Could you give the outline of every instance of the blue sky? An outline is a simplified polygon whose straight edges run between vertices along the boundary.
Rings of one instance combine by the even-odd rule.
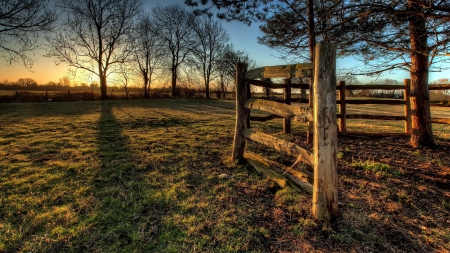
[[[230,22],[223,21],[223,25],[228,31],[235,49],[240,50],[244,50],[249,53],[250,57],[254,59],[258,66],[276,65],[287,64],[277,57],[277,52],[263,45],[257,44],[257,37],[262,35],[259,29],[259,25],[255,23],[250,26],[236,21]],[[67,67],[63,63],[59,66],[55,66],[51,58],[43,57],[44,50],[36,50],[35,57],[36,61],[31,72],[21,65],[16,63],[10,66],[6,66],[4,62],[0,62],[0,82],[6,79],[11,82],[23,77],[27,77],[35,79],[39,83],[45,83],[49,81],[53,81],[57,82],[59,78],[66,75]],[[163,6],[175,3],[183,4],[184,0],[144,0],[144,10],[149,11],[158,4]],[[405,78],[409,78],[409,73],[402,71],[396,71],[393,73],[386,73],[380,78],[386,78],[395,79],[401,81]],[[362,64],[350,58],[338,59],[337,64],[337,68],[347,67],[351,67]],[[446,73],[430,73],[429,81],[431,82],[437,79],[446,77],[450,78],[450,75]],[[362,81],[367,83],[371,79],[367,77],[357,77]]]

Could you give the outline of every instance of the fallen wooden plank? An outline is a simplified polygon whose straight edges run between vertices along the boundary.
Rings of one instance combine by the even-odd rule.
[[[250,116],[250,120],[260,122],[265,122],[271,120],[281,118],[285,118],[279,115],[273,114],[270,115],[266,116]]]
[[[295,158],[299,158],[301,156],[300,160],[312,166],[314,166],[313,158],[310,152],[296,144],[290,142],[282,139],[277,138],[273,136],[258,132],[250,128],[243,129],[243,135],[249,139],[265,145],[287,154]]]
[[[249,164],[257,170],[262,173],[267,177],[274,181],[283,188],[285,188],[288,184],[288,178],[284,177],[272,170],[267,166],[259,161],[253,159],[249,157],[248,158],[246,153],[244,156],[248,164]]]
[[[284,174],[290,173],[293,177],[294,175],[296,179],[301,180],[309,184],[310,184],[308,181],[310,177],[309,175],[292,168],[271,160],[265,157],[259,155],[252,152],[251,152],[246,151],[245,156],[247,156],[252,157],[259,161],[266,164],[271,167],[274,167],[279,173]],[[311,176],[311,181],[312,179],[312,174]]]
[[[277,182],[283,189],[286,185],[295,186],[294,189],[297,187],[307,192],[308,193],[312,194],[313,190],[313,186],[307,182],[305,177],[299,178],[289,172],[285,171],[287,168],[285,166],[253,153],[248,152],[244,155],[248,163],[266,175],[270,178]]]
[[[313,119],[310,108],[309,106],[294,106],[280,103],[267,100],[259,99],[250,99],[245,102],[245,107],[251,109],[256,109],[264,111],[282,116],[288,119],[293,119],[297,121],[308,122],[312,121]]]

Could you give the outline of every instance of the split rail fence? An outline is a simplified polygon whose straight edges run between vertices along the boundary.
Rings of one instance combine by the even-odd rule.
[[[339,105],[338,110],[337,117],[339,121],[339,132],[343,133],[347,133],[347,119],[365,119],[389,121],[404,121],[404,134],[411,134],[411,119],[410,96],[410,79],[404,79],[404,85],[381,85],[377,84],[371,85],[348,85],[343,81],[339,81],[336,87],[339,95],[335,102]],[[351,114],[347,113],[347,104],[360,105],[372,104],[381,105],[404,105],[403,115],[386,115],[364,114]],[[346,95],[346,91],[353,91],[356,90],[403,90],[403,99],[347,99]],[[290,79],[284,79],[284,84],[272,83],[265,81],[254,80],[250,83],[256,86],[275,89],[283,88],[284,101],[287,105],[296,100],[291,97],[291,88],[310,89],[309,84],[290,83]],[[428,85],[428,90],[450,90],[450,84]],[[252,120],[259,121],[266,121],[277,118],[284,118],[281,116],[274,114],[264,117],[251,117]],[[432,117],[430,122],[438,124],[450,124],[450,118],[446,118]],[[285,118],[283,125],[283,133],[291,133],[290,120]],[[272,72],[266,76],[275,77],[277,71],[282,72],[274,67],[264,67]],[[303,73],[307,74],[307,65],[303,65]],[[302,102],[307,102],[309,99],[301,99]],[[281,76],[278,74],[279,77],[287,77],[287,75]],[[379,134],[390,134],[388,133],[376,133]],[[282,66],[277,66],[280,70]],[[286,74],[285,66],[283,67]],[[253,69],[251,72],[254,73]]]
[[[313,216],[318,219],[330,220],[338,216],[337,167],[337,135],[338,131],[336,121],[336,77],[335,73],[336,51],[336,45],[318,44],[315,48],[313,99],[314,103],[312,109],[309,105],[303,106],[290,106],[291,77],[309,76],[313,64],[302,64],[283,66],[275,66],[262,68],[256,71],[247,72],[247,65],[239,62],[236,67],[236,125],[233,146],[232,157],[233,161],[244,159],[251,165],[282,186],[289,184],[295,188],[300,188],[313,195],[312,208]],[[313,126],[314,134],[313,140],[314,148],[313,155],[306,149],[296,144],[257,131],[250,127],[250,119],[262,121],[269,120],[275,117],[284,117],[284,130],[290,129],[290,120],[308,122]],[[262,99],[251,98],[250,85],[269,85],[270,82],[254,79],[255,77],[270,78],[286,78],[280,88],[285,88],[285,104]],[[290,167],[285,166],[261,156],[250,152],[245,152],[246,140],[251,140],[270,147],[296,158],[296,162]],[[313,185],[306,181],[307,176],[293,167],[299,162],[303,162],[314,167],[314,174]],[[252,109],[262,110],[277,115],[263,118],[250,117],[250,113]]]
[[[337,86],[337,90],[339,90],[339,98],[337,102],[339,105],[339,112],[337,116],[339,120],[339,132],[347,132],[346,119],[364,119],[387,120],[397,120],[404,121],[404,133],[409,134],[411,133],[411,119],[410,96],[410,79],[404,79],[404,85],[346,85],[344,81],[340,81]],[[396,105],[404,105],[404,115],[400,116],[386,115],[353,114],[348,114],[346,108],[346,104],[373,104]],[[369,89],[384,90],[403,90],[404,97],[403,100],[395,99],[356,99],[346,100],[346,90],[371,90]],[[429,85],[428,90],[445,90],[450,89],[450,84],[445,84],[443,85]],[[450,118],[432,118],[430,122],[441,124],[450,124]]]

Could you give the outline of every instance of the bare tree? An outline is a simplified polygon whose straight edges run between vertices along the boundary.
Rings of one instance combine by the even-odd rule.
[[[59,81],[60,85],[63,86],[70,87],[71,85],[71,81],[69,77],[68,76],[64,76],[60,78]]]
[[[171,80],[172,96],[176,96],[177,75],[179,66],[185,62],[189,54],[191,54],[194,42],[193,37],[193,26],[195,17],[193,13],[189,12],[182,6],[177,4],[166,6],[158,6],[151,11],[154,18],[155,24],[158,29],[156,34],[162,41],[164,48],[168,55],[168,67],[171,73]]]
[[[223,27],[219,21],[211,16],[201,16],[197,18],[193,27],[195,35],[196,45],[193,50],[193,57],[200,69],[202,75],[205,88],[206,98],[210,99],[210,82],[212,78],[212,75],[219,66],[218,62],[222,50],[229,40],[229,36],[227,32]]]
[[[68,66],[76,68],[73,73],[76,74],[76,70],[81,69],[99,77],[100,81],[101,99],[107,99],[107,78],[113,66],[122,64],[133,53],[132,46],[129,40],[135,20],[142,8],[142,0],[81,0],[77,1],[69,0],[59,0],[58,5],[64,11],[65,17],[59,32],[52,37],[48,38],[48,44],[46,56],[54,58],[55,64],[66,63]]]
[[[147,13],[140,16],[138,23],[137,23],[133,34],[134,52],[134,62],[137,66],[139,72],[142,76],[144,84],[144,97],[149,98],[150,87],[153,80],[155,72],[160,68],[161,62],[164,54],[163,47],[161,44],[161,40],[159,40],[157,36],[158,28],[154,25],[153,21]]]
[[[225,98],[225,92],[227,91],[227,87],[236,80],[236,64],[239,62],[243,62],[248,64],[248,70],[255,69],[256,65],[254,60],[250,58],[247,52],[238,50],[234,50],[233,45],[228,43],[221,51],[218,60],[218,66],[217,70],[219,78],[219,83],[223,94],[223,98]]]
[[[34,61],[31,57],[28,56],[28,52],[32,51],[38,47],[39,33],[51,30],[56,19],[56,15],[55,11],[49,8],[49,0],[2,0],[0,3],[0,52],[5,59],[8,65],[16,62],[24,65],[26,68],[31,69]]]
[[[34,79],[28,78],[21,78],[15,83],[23,87],[29,88],[34,87],[38,86],[37,85],[37,83]]]
[[[133,73],[132,66],[129,64],[123,63],[125,64],[121,64],[117,70],[116,68],[114,82],[121,85],[124,89],[126,94],[126,99],[130,98],[129,97],[129,85],[131,81],[133,78]]]

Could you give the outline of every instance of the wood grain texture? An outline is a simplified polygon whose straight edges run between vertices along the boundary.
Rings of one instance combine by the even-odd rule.
[[[297,158],[301,156],[301,160],[309,165],[313,166],[313,160],[310,152],[294,143],[269,135],[262,133],[256,131],[250,128],[248,128],[243,130],[243,135],[251,140],[252,140],[285,153],[295,158]]]
[[[288,119],[292,119],[297,121],[308,122],[312,120],[313,118],[310,112],[310,106],[293,106],[267,100],[254,98],[246,101],[245,103],[245,107],[251,109],[255,109],[265,111],[274,114],[276,114]]]
[[[313,190],[313,186],[307,180],[308,176],[305,174],[293,169],[291,169],[283,165],[276,162],[270,160],[266,158],[250,152],[246,152],[245,157],[250,164],[255,167],[262,168],[261,171],[265,171],[270,170],[276,173],[276,177],[282,184],[286,184],[286,180],[298,187],[302,189],[308,193],[312,194]],[[269,172],[268,174],[270,175],[274,174]]]
[[[317,219],[323,219],[328,221],[333,220],[338,216],[338,199],[337,176],[337,154],[338,150],[337,141],[336,106],[336,46],[328,44],[317,44],[315,48],[315,64],[313,93],[314,97],[314,136],[313,140],[314,146],[314,177],[312,209],[313,216]]]
[[[246,139],[243,134],[243,130],[248,127],[248,123],[250,115],[250,110],[244,107],[244,104],[247,99],[248,95],[247,85],[244,78],[247,68],[247,64],[243,63],[237,63],[236,66],[236,119],[235,132],[233,144],[232,156],[232,160],[235,161],[239,159],[243,159],[245,148],[245,143]]]

